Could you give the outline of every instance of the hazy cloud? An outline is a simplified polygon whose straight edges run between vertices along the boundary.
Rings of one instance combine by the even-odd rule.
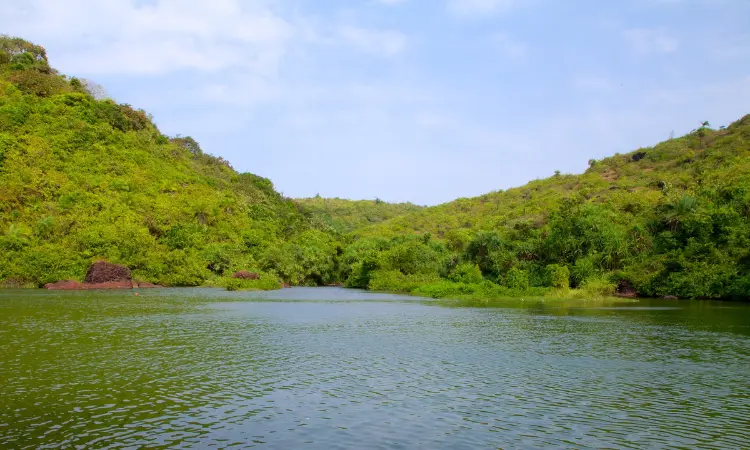
[[[402,33],[391,30],[375,30],[362,28],[351,26],[344,26],[339,29],[339,35],[348,44],[368,53],[380,56],[392,56],[401,52],[405,49],[407,41],[406,36]]]

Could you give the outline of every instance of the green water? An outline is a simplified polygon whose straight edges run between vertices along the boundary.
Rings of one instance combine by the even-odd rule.
[[[750,448],[750,306],[741,304],[710,302],[645,301],[635,304],[568,304],[513,302],[497,309],[449,308],[411,298],[329,288],[300,288],[259,295],[204,289],[145,290],[138,298],[129,292],[0,291],[0,448],[303,448],[320,449],[381,448],[385,449],[436,448]]]

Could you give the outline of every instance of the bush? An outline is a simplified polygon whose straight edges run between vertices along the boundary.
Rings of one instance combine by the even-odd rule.
[[[597,298],[614,296],[616,288],[616,283],[612,282],[608,277],[601,276],[599,277],[595,277],[585,280],[582,284],[580,288],[581,289],[580,294],[588,298]]]
[[[568,289],[570,285],[570,272],[567,266],[563,266],[555,264],[549,264],[546,268],[548,279],[548,285],[555,288],[562,289]]]
[[[590,256],[576,260],[571,274],[571,283],[573,287],[580,287],[584,282],[586,280],[596,275],[597,271],[594,261],[594,257]]]
[[[372,273],[368,287],[371,290],[379,291],[410,292],[418,287],[422,285],[439,282],[440,278],[435,274],[419,274],[405,275],[397,270],[379,270]]]
[[[434,298],[458,298],[472,295],[482,290],[482,286],[477,283],[466,283],[443,280],[438,282],[419,286],[411,291],[411,293],[420,296]]]
[[[472,284],[481,283],[484,279],[481,270],[477,264],[461,263],[453,271],[450,277],[451,280],[455,282]]]
[[[411,240],[397,244],[381,254],[380,261],[380,266],[392,270],[397,270],[406,275],[412,275],[422,273],[436,273],[441,269],[442,263],[440,254],[431,246],[416,240]]]
[[[277,276],[271,273],[265,272],[259,272],[259,278],[254,280],[250,279],[229,278],[223,279],[223,286],[229,291],[238,291],[242,290],[251,291],[257,291],[276,290],[281,288],[281,282]]]
[[[34,70],[22,70],[12,74],[9,78],[11,82],[15,83],[22,92],[42,97],[49,97],[53,95],[68,92],[72,92],[72,89],[65,79],[58,75],[44,73]]]
[[[510,289],[516,291],[527,291],[530,286],[528,274],[526,271],[514,267],[507,272],[504,277],[504,285]]]

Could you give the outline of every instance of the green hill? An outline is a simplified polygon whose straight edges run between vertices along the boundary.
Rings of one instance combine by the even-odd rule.
[[[590,162],[589,170],[579,175],[560,174],[516,188],[428,208],[405,204],[313,198],[294,201],[281,196],[267,179],[234,171],[227,162],[204,152],[193,138],[164,136],[144,111],[99,97],[86,81],[62,76],[50,67],[44,49],[20,39],[1,37],[0,44],[0,281],[4,286],[38,285],[63,279],[82,280],[89,263],[101,259],[130,266],[136,279],[170,285],[238,285],[228,279],[235,270],[259,271],[262,278],[243,287],[268,288],[284,283],[312,285],[343,281],[348,286],[432,296],[480,299],[523,295],[582,296],[620,294],[635,295],[750,299],[750,116],[714,131],[707,123],[685,136],[627,154]]]
[[[580,175],[558,175],[519,187],[428,208],[355,231],[356,245],[372,250],[364,256],[352,254],[351,260],[363,264],[354,269],[350,285],[371,285],[371,274],[381,274],[377,287],[410,290],[441,280],[461,278],[454,271],[477,266],[482,278],[510,288],[603,286],[606,293],[616,284],[626,291],[637,290],[641,295],[722,298],[750,298],[750,115],[725,128],[711,130],[707,123],[686,136],[626,154],[591,162],[588,170]],[[389,263],[387,253],[408,244],[414,255],[401,255],[401,261],[422,261],[411,270]],[[437,296],[454,295],[463,287],[443,287],[448,290],[432,292]],[[552,272],[567,274],[568,281],[554,283]],[[419,276],[429,276],[427,281],[419,281]],[[391,271],[384,283],[383,273]]]
[[[62,279],[81,279],[92,260],[103,259],[130,266],[136,278],[171,285],[196,285],[219,282],[238,269],[272,272],[266,276],[294,283],[322,283],[334,280],[336,245],[324,228],[299,212],[295,203],[278,195],[269,180],[247,173],[237,173],[226,161],[203,152],[197,142],[188,137],[169,138],[159,132],[146,112],[109,100],[95,100],[82,80],[62,76],[49,66],[44,49],[20,39],[0,37],[0,254],[0,279],[7,285],[37,285]]]
[[[409,203],[389,203],[379,200],[352,200],[336,198],[324,198],[319,197],[296,199],[294,201],[319,220],[340,233],[348,233],[399,216],[422,209],[423,207]]]

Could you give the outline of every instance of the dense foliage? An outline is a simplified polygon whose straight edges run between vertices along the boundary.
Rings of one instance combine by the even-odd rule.
[[[145,112],[107,99],[97,100],[82,80],[61,76],[49,67],[44,49],[19,39],[0,38],[0,255],[0,279],[7,285],[38,285],[62,279],[81,280],[89,264],[99,258],[129,266],[137,279],[172,285],[224,284],[233,271],[243,269],[264,273],[262,287],[277,286],[281,280],[295,284],[311,284],[335,280],[337,246],[324,225],[318,226],[301,212],[295,203],[278,195],[269,180],[247,173],[237,174],[226,161],[203,152],[195,140],[188,137],[169,138],[161,134]]]
[[[379,199],[373,200],[349,200],[337,198],[324,198],[318,196],[311,198],[304,198],[294,200],[312,214],[320,221],[328,225],[334,230],[340,233],[346,233],[399,216],[422,209],[422,207],[411,203],[388,203]]]
[[[374,279],[377,287],[430,293],[429,282],[415,279],[410,268],[399,267],[402,277],[391,273],[394,268],[386,256],[409,235],[413,242],[426,242],[418,252],[432,252],[434,268],[422,270],[419,276],[438,275],[442,278],[437,296],[465,294],[492,296],[481,283],[458,282],[456,274],[475,264],[484,281],[516,293],[541,289],[563,296],[568,288],[584,288],[587,293],[611,294],[618,288],[648,296],[676,296],[688,298],[750,298],[750,115],[725,128],[711,130],[707,122],[686,136],[627,154],[590,162],[590,168],[582,175],[560,175],[534,181],[521,187],[448,203],[405,215],[355,232],[359,259],[349,285],[363,286]]]
[[[291,201],[278,194],[269,180],[247,173],[236,173],[227,162],[204,152],[192,137],[164,137],[144,111],[104,98],[103,89],[88,81],[62,76],[49,66],[45,49],[16,38],[0,38],[0,281],[7,285],[38,285],[62,279],[81,279],[92,260],[104,259],[129,266],[137,279],[172,285],[221,285],[233,289],[269,289],[281,283],[317,285],[341,282],[350,287],[409,292],[435,297],[465,297],[479,299],[519,295],[596,296],[622,293],[693,298],[750,298],[750,116],[714,131],[706,122],[688,135],[631,153],[594,161],[583,175],[556,175],[520,187],[429,208],[408,204],[314,198]],[[229,278],[234,271],[244,269],[262,274],[259,280],[239,281]]]

